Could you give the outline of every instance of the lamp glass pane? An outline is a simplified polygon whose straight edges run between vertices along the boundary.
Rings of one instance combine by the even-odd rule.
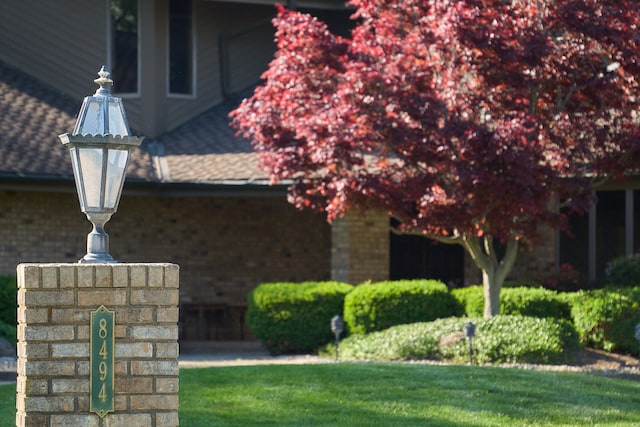
[[[70,147],[70,155],[72,164],[76,187],[77,192],[82,212],[86,211],[86,203],[83,185],[81,176],[79,172],[78,163],[78,149],[75,147]]]
[[[110,100],[108,103],[109,121],[109,128],[107,133],[113,135],[124,136],[128,135],[127,125],[124,117],[124,113],[121,107],[120,102]]]
[[[81,122],[77,133],[81,135],[102,135],[104,132],[104,112],[101,103],[95,100],[90,100],[87,102],[85,114],[80,117]]]
[[[92,148],[78,147],[80,164],[79,169],[82,174],[86,204],[86,208],[102,208],[101,197],[102,172],[103,154],[103,149],[99,148]]]
[[[126,170],[128,155],[129,154],[127,150],[121,150],[109,149],[108,154],[106,179],[105,196],[105,208],[115,209],[117,206]]]

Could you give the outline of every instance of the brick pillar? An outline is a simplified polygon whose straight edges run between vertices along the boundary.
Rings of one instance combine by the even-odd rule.
[[[18,268],[18,305],[17,426],[84,426],[88,427],[143,426],[178,426],[178,300],[179,266],[172,264],[20,264]],[[102,418],[90,410],[90,314],[102,305],[114,313],[114,378],[113,382],[114,412],[109,412]]]
[[[344,218],[337,219],[332,225],[331,279],[353,284],[359,284],[369,280],[374,282],[389,279],[389,242],[390,224],[388,214],[374,211],[370,211],[365,214],[357,212],[348,213]]]

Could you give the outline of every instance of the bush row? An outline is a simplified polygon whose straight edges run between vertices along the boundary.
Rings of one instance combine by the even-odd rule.
[[[543,318],[571,319],[571,307],[568,301],[559,292],[537,287],[508,287],[501,290],[501,314],[519,315]],[[480,317],[483,315],[484,303],[483,290],[482,286],[473,286],[469,287],[454,289],[450,292],[464,307],[464,311],[467,316],[474,317]]]
[[[329,342],[333,336],[329,326],[331,318],[337,314],[342,313],[345,295],[352,290],[353,286],[344,283],[334,282],[306,282],[302,283],[268,283],[260,285],[248,295],[247,322],[252,331],[272,354],[293,353],[303,353],[315,351],[318,347]]]
[[[449,291],[444,283],[434,280],[408,280],[406,281],[391,281],[359,285],[345,297],[344,317],[350,333],[357,334],[364,334],[385,329],[395,325],[434,320],[440,318],[463,315],[463,306]]]
[[[366,284],[355,287],[338,282],[275,283],[259,285],[249,296],[247,318],[250,328],[272,354],[314,351],[333,339],[329,321],[334,315],[344,313],[347,334],[356,335],[381,331],[396,325],[425,322],[443,318],[481,317],[483,310],[483,294],[481,285],[449,291],[443,283],[431,280],[415,280]],[[605,289],[565,293],[534,287],[503,288],[501,295],[501,314],[572,322],[582,344],[607,351],[634,353],[638,351],[638,342],[635,337],[635,325],[640,323],[640,288]]]

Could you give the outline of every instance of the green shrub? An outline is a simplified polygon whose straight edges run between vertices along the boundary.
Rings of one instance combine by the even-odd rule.
[[[628,353],[637,352],[638,343],[635,337],[635,325],[640,322],[640,305],[638,301],[639,292],[624,291],[612,289],[596,289],[598,290],[580,291],[570,296],[573,321],[582,344],[607,351]]]
[[[461,315],[464,309],[451,294],[442,282],[434,280],[409,280],[405,281],[390,281],[359,285],[345,297],[344,317],[350,333],[362,334],[385,329],[395,325],[433,320],[439,318]]]
[[[17,286],[16,277],[8,275],[9,276],[0,276],[0,337],[3,337],[14,346],[16,342],[17,330]]]
[[[631,256],[615,258],[607,265],[604,283],[606,286],[621,287],[629,287],[640,286],[640,254],[636,254]]]
[[[457,299],[464,309],[464,314],[469,317],[482,317],[484,309],[484,298],[482,285],[476,285],[472,286],[453,289],[451,292],[453,296]]]
[[[501,314],[506,315],[519,315],[543,318],[550,317],[560,319],[571,319],[571,306],[562,298],[558,292],[542,288],[526,287],[518,287],[516,288],[503,288],[500,295],[501,305]],[[482,286],[473,286],[466,288],[455,289],[451,292],[460,302],[465,308],[466,315],[472,317],[479,317],[483,315],[484,303]]]
[[[9,276],[0,276],[0,321],[1,321],[9,325],[16,325],[17,323],[16,317],[17,313],[17,286],[16,277],[8,275]]]
[[[495,316],[489,319],[473,318],[455,318],[439,319],[433,322],[402,325],[366,335],[353,335],[346,338],[340,343],[340,359],[371,360],[436,360],[464,362],[469,361],[469,343],[463,332],[465,323],[471,320],[476,326],[476,333],[472,342],[475,362],[480,363],[566,363],[572,352],[579,347],[576,331],[568,321],[519,316]],[[329,344],[322,352],[328,355],[333,354],[334,346]]]
[[[330,320],[334,316],[343,312],[344,296],[354,288],[350,285],[336,282],[306,282],[302,283],[273,283],[261,284],[248,295],[247,322],[252,331],[272,354],[311,352],[330,341],[333,337],[330,327]]]
[[[6,339],[8,343],[15,347],[17,342],[17,327],[13,325],[10,325],[0,320],[0,336]]]

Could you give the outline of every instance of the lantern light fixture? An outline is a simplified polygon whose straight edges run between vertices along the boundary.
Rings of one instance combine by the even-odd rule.
[[[94,95],[85,97],[72,133],[60,135],[60,140],[69,149],[75,182],[81,209],[94,227],[87,237],[87,254],[78,262],[83,263],[116,263],[109,253],[109,238],[103,227],[117,209],[123,186],[130,156],[133,149],[141,144],[143,138],[131,136],[121,98],[112,96],[110,89],[113,83],[107,67],[103,66],[94,82],[100,86]]]

